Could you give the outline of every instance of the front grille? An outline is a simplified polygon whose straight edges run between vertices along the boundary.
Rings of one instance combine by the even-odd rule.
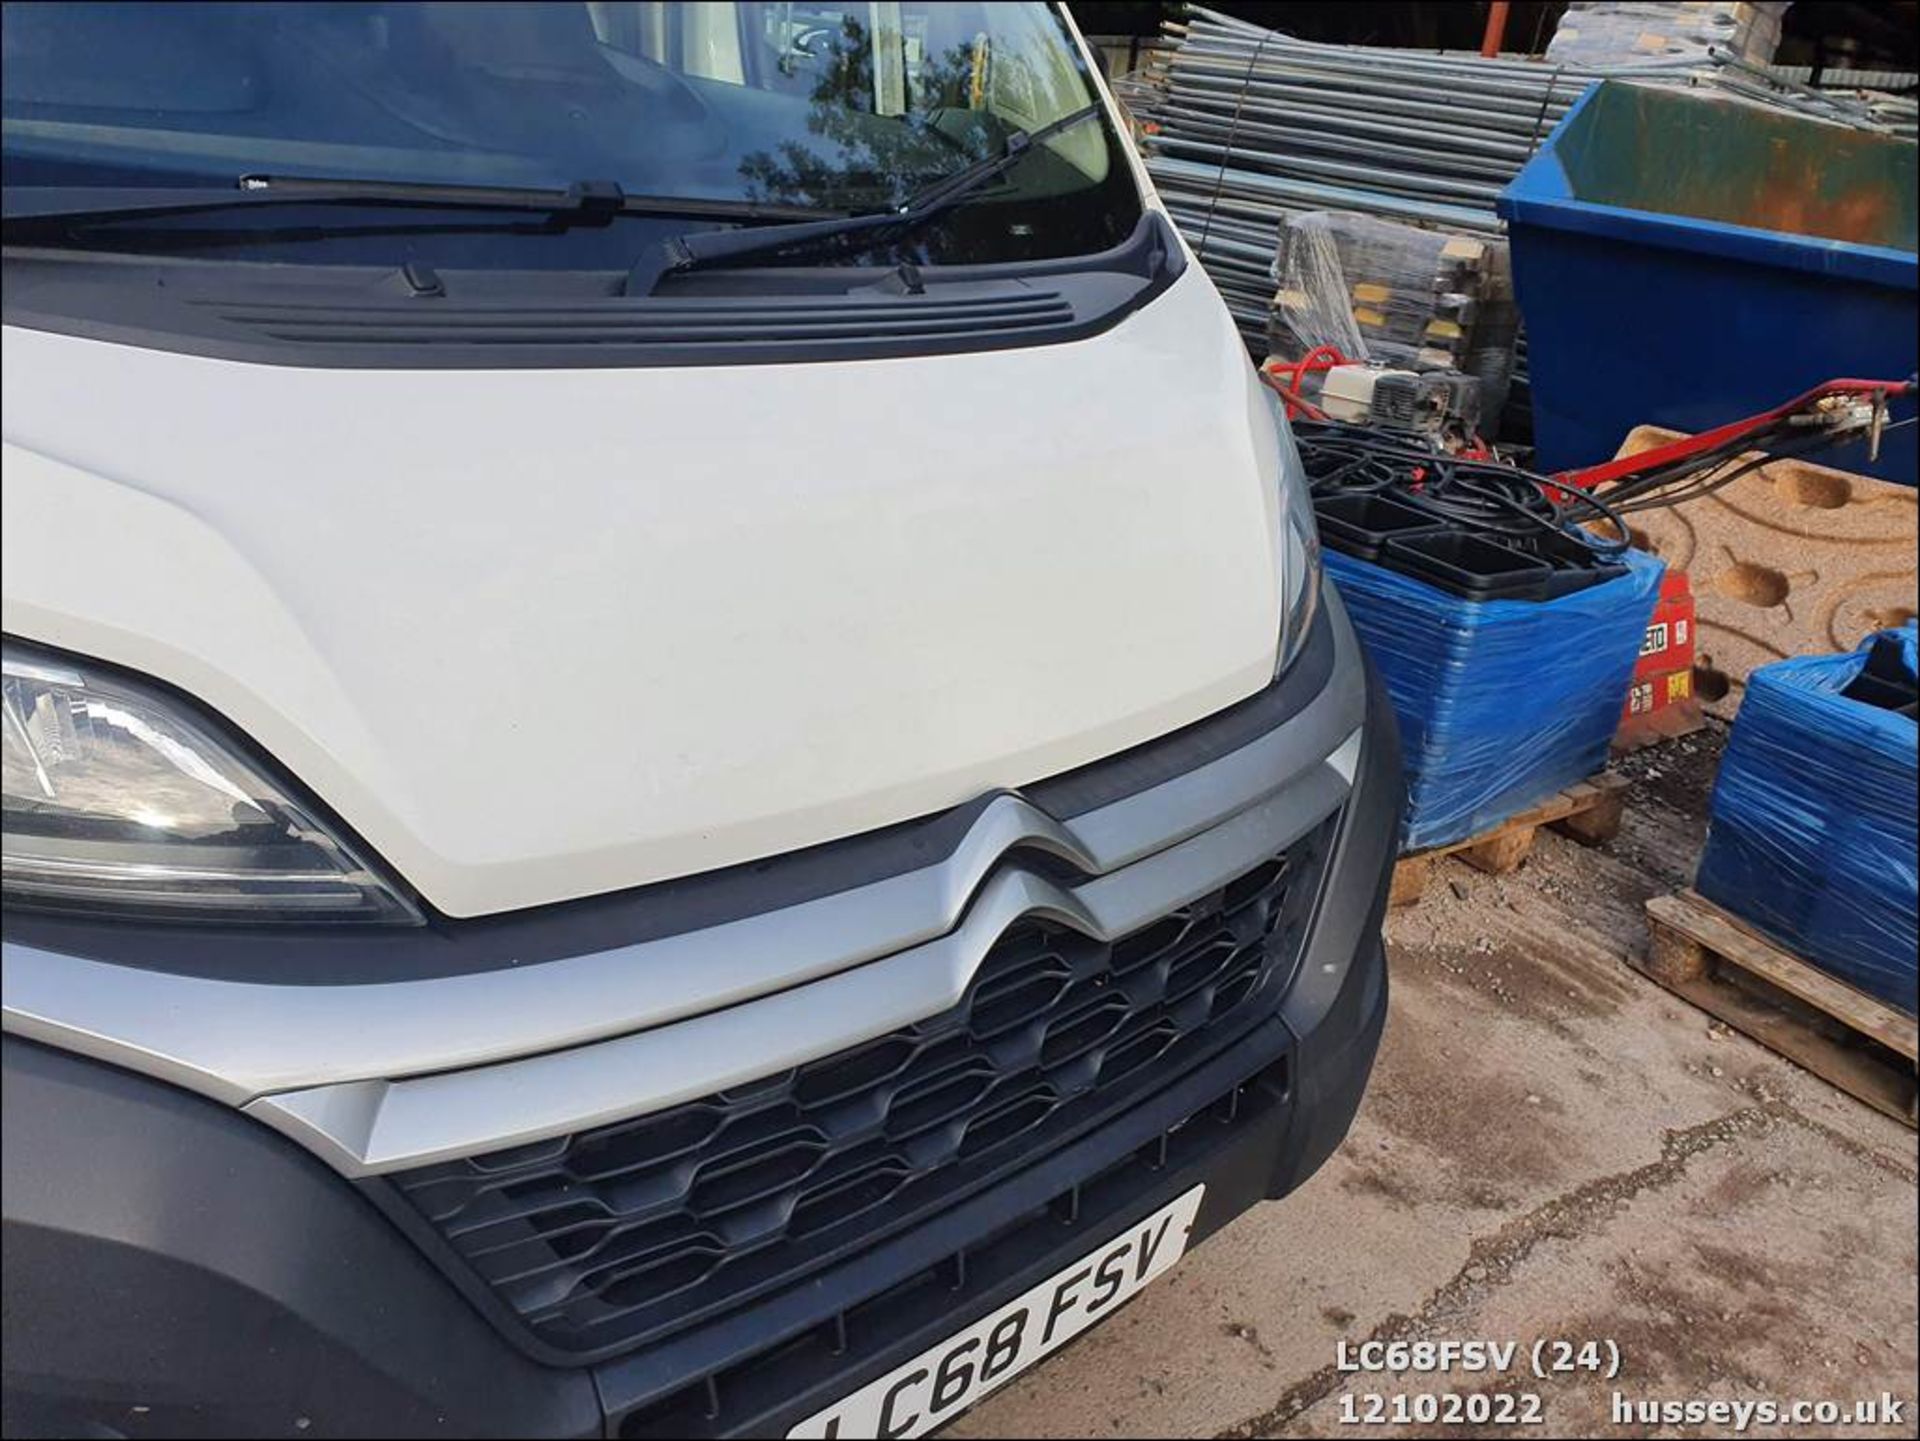
[[[596,1357],[644,1343],[764,1294],[920,1220],[1120,1111],[1233,1039],[1267,1012],[1293,966],[1322,850],[1322,832],[1143,929],[1109,944],[1033,917],[1013,925],[994,946],[954,1009],[843,1052],[658,1113],[537,1144],[399,1173],[398,1190],[456,1257],[544,1347]]]
[[[1006,1219],[993,1229],[790,1338],[660,1394],[648,1389],[638,1400],[629,1399],[630,1374],[602,1375],[603,1396],[615,1434],[622,1438],[697,1438],[773,1431],[764,1421],[829,1378],[845,1377],[911,1337],[952,1333],[962,1316],[990,1310],[1024,1271],[1086,1251],[1114,1233],[1120,1217],[1156,1189],[1163,1198],[1185,1188],[1188,1179],[1168,1180],[1230,1147],[1251,1130],[1269,1126],[1289,1095],[1290,1065],[1285,1058],[1268,1064],[1170,1123],[1144,1144],[1124,1151],[1071,1186]],[[1209,1180],[1210,1197],[1232,1189],[1216,1177]],[[857,1383],[836,1381],[842,1394]],[[1239,1210],[1229,1195],[1227,1211]],[[1255,1198],[1241,1191],[1241,1204]]]

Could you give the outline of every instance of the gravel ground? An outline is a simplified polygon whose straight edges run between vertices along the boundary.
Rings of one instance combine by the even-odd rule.
[[[1443,860],[1419,905],[1389,918],[1393,1000],[1379,1064],[1351,1137],[1319,1175],[1292,1197],[1242,1216],[1099,1328],[955,1424],[947,1434],[964,1437],[1433,1435],[1439,1427],[1342,1424],[1343,1405],[1363,1406],[1366,1392],[1535,1391],[1542,1402],[1539,1426],[1445,1428],[1445,1435],[1724,1435],[1732,1428],[1614,1424],[1611,1393],[1637,1400],[1852,1400],[1890,1392],[1906,1402],[1906,1420],[1891,1428],[1755,1426],[1747,1435],[1915,1435],[1916,1390],[1916,1137],[1629,971],[1620,957],[1646,945],[1641,902],[1686,882],[1704,830],[1704,808],[1723,733],[1716,728],[1627,758],[1633,789],[1620,837],[1596,851],[1546,833],[1521,871],[1498,878]],[[1359,1377],[1336,1369],[1336,1343],[1406,1339],[1519,1341],[1522,1355],[1540,1338],[1612,1340],[1622,1356],[1620,1378]]]

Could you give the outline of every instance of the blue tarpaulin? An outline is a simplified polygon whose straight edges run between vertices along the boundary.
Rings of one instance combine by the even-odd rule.
[[[1852,654],[1789,659],[1753,671],[1723,758],[1710,807],[1710,830],[1695,886],[1702,895],[1770,935],[1791,952],[1910,1013],[1916,1010],[1916,918],[1920,871],[1916,858],[1916,789],[1920,782],[1915,722],[1909,715],[1841,693],[1856,688],[1876,645],[1914,678],[1920,630],[1913,624],[1879,633]]]
[[[1465,839],[1603,768],[1665,567],[1656,558],[1629,551],[1629,574],[1549,601],[1465,601],[1409,576],[1342,554],[1328,552],[1326,567],[1384,680],[1400,725],[1409,790],[1402,848],[1415,850]]]

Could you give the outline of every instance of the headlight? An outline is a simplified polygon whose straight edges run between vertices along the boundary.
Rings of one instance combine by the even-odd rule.
[[[1274,420],[1278,446],[1279,538],[1279,571],[1283,603],[1275,678],[1289,667],[1308,637],[1320,603],[1322,579],[1321,550],[1308,482],[1300,454],[1278,397],[1262,383]]]
[[[217,724],[159,689],[9,642],[0,653],[0,685],[4,698],[4,896],[8,906],[158,918],[300,923],[359,921],[418,924],[421,914],[328,827],[223,736]]]

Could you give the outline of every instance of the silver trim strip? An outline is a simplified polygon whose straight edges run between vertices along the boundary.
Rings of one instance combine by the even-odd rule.
[[[527,1143],[659,1110],[841,1050],[957,1005],[980,962],[1007,928],[1025,916],[1042,916],[1099,939],[1116,939],[1211,891],[1297,840],[1344,801],[1349,786],[1329,760],[1278,794],[1217,826],[1115,873],[1067,889],[1011,863],[988,879],[957,930],[923,945],[772,996],[617,1039],[485,1067],[396,1081],[361,1081],[272,1095],[250,1102],[246,1111],[312,1149],[347,1175],[371,1174]]]
[[[422,1158],[498,1147],[652,1109],[833,1051],[953,1005],[1014,901],[1107,936],[1178,906],[1259,859],[1235,843],[1254,826],[1276,850],[1330,812],[1350,792],[1365,713],[1365,673],[1336,595],[1328,591],[1337,651],[1330,681],[1297,715],[1231,753],[1062,824],[1012,793],[994,799],[946,861],[774,912],[593,954],[464,976],[331,987],[240,982],[127,968],[9,942],[0,947],[5,1030],[139,1071],[236,1106],[249,1108],[353,1173],[419,1163]],[[1021,850],[1048,851],[1092,879],[1069,890],[1043,881],[1018,863]],[[1167,867],[1197,865],[1212,857],[1184,891]]]

